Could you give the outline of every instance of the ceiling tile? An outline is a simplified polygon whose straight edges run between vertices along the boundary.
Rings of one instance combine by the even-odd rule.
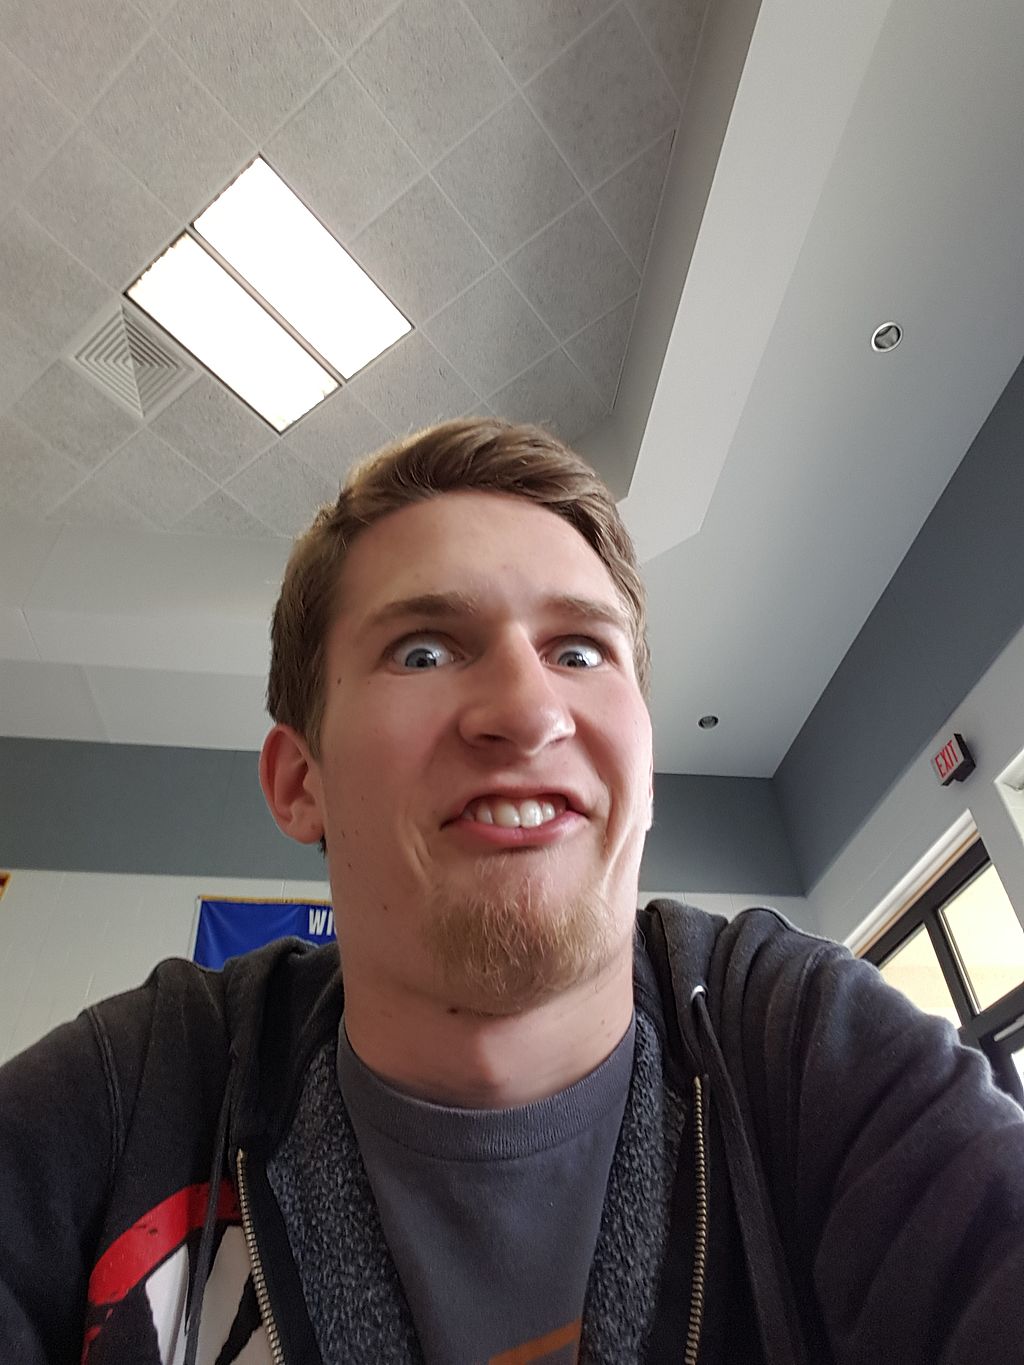
[[[340,484],[354,463],[388,442],[392,434],[356,398],[347,387],[343,387],[329,397],[291,429],[282,443],[295,455],[335,484]]]
[[[31,72],[6,49],[0,46],[0,90],[4,91],[0,105],[0,183],[8,200],[14,200],[73,127],[73,119]]]
[[[635,295],[565,343],[565,349],[573,360],[592,382],[603,399],[609,406],[613,404],[620,374],[628,343],[636,300]]]
[[[657,58],[671,81],[680,101],[685,99],[709,0],[626,0],[636,18]]]
[[[418,325],[473,282],[494,263],[490,255],[430,178],[425,176],[352,242],[351,253],[409,320]]]
[[[571,336],[635,292],[640,278],[589,201],[582,201],[536,237],[505,263],[505,269],[543,319],[560,339]]]
[[[42,439],[8,417],[0,417],[0,484],[2,488],[5,514],[16,512],[38,521],[82,479],[82,471],[65,457],[51,450]]]
[[[433,319],[424,330],[439,351],[480,394],[493,393],[553,348],[556,340],[501,270],[496,269],[475,284]]]
[[[266,537],[270,532],[268,527],[222,490],[219,489],[176,523],[173,529],[177,532],[197,533],[206,535],[253,536]]]
[[[464,0],[506,66],[519,81],[527,80],[608,8],[612,0],[513,0]]]
[[[128,504],[110,489],[97,483],[95,479],[89,478],[65,499],[58,503],[48,515],[47,520],[63,525],[127,526],[153,530],[155,525],[142,512]]]
[[[493,253],[500,258],[512,252],[582,195],[579,183],[525,102],[518,96],[498,110],[439,163],[432,174]]]
[[[663,190],[674,134],[670,131],[593,193],[592,198],[604,218],[638,270],[643,270]]]
[[[23,205],[65,248],[115,289],[125,289],[179,232],[178,219],[90,134],[82,129],[63,146],[23,196]]]
[[[171,526],[213,491],[215,485],[150,431],[144,429],[123,446],[92,477],[100,487],[109,491],[139,510],[152,521],[165,528]]]
[[[587,189],[604,181],[661,134],[678,124],[679,104],[630,15],[618,5],[526,86],[526,96],[570,165]]]
[[[83,114],[146,32],[149,22],[129,0],[76,0],[72,5],[65,0],[6,0],[0,8],[0,39],[71,109]]]
[[[225,490],[261,521],[279,534],[296,537],[310,525],[319,507],[337,497],[337,482],[331,482],[298,459],[287,450],[283,441],[259,457],[228,484]]]
[[[210,4],[210,0],[182,0],[160,26],[163,34],[192,71],[237,121],[257,139],[267,137],[308,95],[338,61],[337,55],[292,0],[237,0],[233,3]]]
[[[55,350],[60,349],[95,314],[110,295],[108,288],[47,235],[35,221],[17,207],[6,217],[0,240],[0,312],[4,312],[39,344]]]
[[[0,603],[0,659],[28,661],[38,661],[40,655],[24,614],[20,608],[8,607]],[[60,528],[51,528],[58,532]]]
[[[566,442],[576,441],[594,426],[608,410],[563,350],[558,350],[541,361],[491,398],[490,404],[499,417],[512,422],[528,422],[542,425]]]
[[[70,734],[81,740],[104,741],[108,739],[92,698],[83,669],[60,664],[0,660],[0,734],[30,738],[63,738]]]
[[[139,422],[122,408],[105,397],[94,385],[62,362],[48,368],[12,408],[12,415],[46,441],[52,449],[90,470],[99,464],[139,428]]]
[[[28,334],[11,319],[0,313],[0,410],[5,409],[21,395],[38,375],[49,358],[50,352]]]
[[[374,218],[422,173],[422,167],[348,71],[342,70],[317,91],[269,142],[264,157],[332,232],[344,241]]]
[[[255,145],[190,73],[184,64],[159,37],[153,36],[125,68],[91,114],[89,124],[107,146],[164,204],[184,220],[193,218],[230,182],[255,150]]]
[[[277,439],[274,430],[222,384],[204,375],[150,422],[150,429],[217,483],[222,483],[231,477]]]
[[[420,333],[411,333],[358,375],[351,383],[352,392],[382,423],[398,435],[459,415],[479,406],[478,397]]]
[[[445,0],[408,0],[380,26],[349,60],[351,69],[408,144],[429,165],[510,95],[515,87],[494,52],[461,5]]]
[[[58,528],[44,526],[0,513],[0,605],[19,607],[26,601],[34,584],[38,579],[59,534]]]
[[[343,57],[347,57],[358,44],[363,41],[390,11],[396,8],[400,0],[345,0],[344,4],[335,0],[301,0],[302,7],[319,29],[329,40]]]

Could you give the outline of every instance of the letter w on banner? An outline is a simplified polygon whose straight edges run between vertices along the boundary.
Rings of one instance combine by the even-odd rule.
[[[199,965],[219,969],[227,960],[279,938],[293,936],[319,945],[335,940],[333,911],[329,903],[223,900],[200,898],[198,922],[193,958]]]

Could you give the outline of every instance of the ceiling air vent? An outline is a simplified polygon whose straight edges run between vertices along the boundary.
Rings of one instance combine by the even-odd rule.
[[[74,359],[108,394],[116,398],[137,416],[148,418],[189,385],[196,376],[196,370],[140,319],[139,314],[122,305],[74,354]]]

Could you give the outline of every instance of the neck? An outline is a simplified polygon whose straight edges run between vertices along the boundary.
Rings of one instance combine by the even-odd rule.
[[[564,1090],[600,1065],[623,1038],[632,1016],[632,944],[594,980],[513,1016],[488,1016],[460,1009],[440,999],[398,991],[376,982],[371,985],[345,977],[345,1028],[352,1048],[360,1059],[387,1082],[421,1098],[458,1107],[495,1109],[518,1107]]]

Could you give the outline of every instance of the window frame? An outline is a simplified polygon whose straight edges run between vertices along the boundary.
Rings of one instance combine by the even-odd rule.
[[[1006,1027],[997,1031],[991,1041],[991,1051],[986,1050],[986,1054],[993,1060],[993,1068],[1002,1085],[1024,1106],[1024,1084],[1012,1060],[1012,1054],[1024,1047],[1024,1014]],[[1006,1082],[1002,1077],[1005,1070]]]
[[[950,933],[942,917],[942,911],[951,900],[992,863],[982,840],[978,838],[961,855],[909,908],[862,953],[864,959],[879,967],[908,940],[917,929],[923,926],[927,932],[960,1020],[959,1034],[961,1041],[982,1051],[989,1059],[998,1084],[1024,1105],[1024,1090],[1010,1057],[1011,1053],[1024,1039],[1024,981],[985,1009],[975,1010],[971,992]]]

